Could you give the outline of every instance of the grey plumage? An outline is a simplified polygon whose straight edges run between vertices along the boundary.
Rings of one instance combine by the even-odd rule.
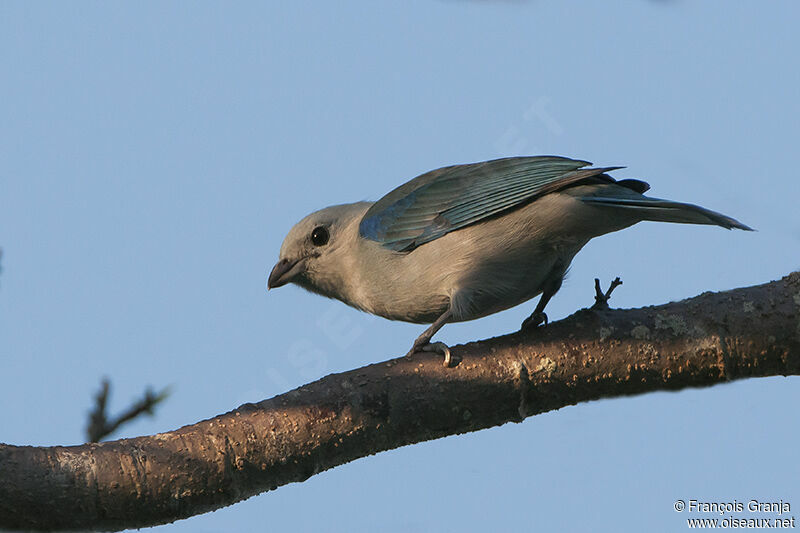
[[[416,340],[410,352],[430,348],[430,338],[445,323],[476,319],[518,305],[542,293],[538,306],[523,326],[536,326],[547,320],[543,308],[558,289],[572,258],[590,239],[647,220],[712,225],[750,230],[747,226],[727,216],[694,205],[643,196],[650,186],[638,180],[615,180],[606,173],[617,168],[584,168],[591,163],[553,156],[509,158],[444,168],[421,175],[391,192],[377,202],[362,202],[329,207],[308,215],[291,229],[280,248],[280,260],[269,276],[268,288],[280,286],[289,282],[373,314],[394,320],[434,324]],[[450,354],[446,347],[436,342],[436,350]]]

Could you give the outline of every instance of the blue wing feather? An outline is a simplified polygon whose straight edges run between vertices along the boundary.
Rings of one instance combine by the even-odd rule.
[[[395,251],[408,251],[455,230],[530,201],[538,197],[591,177],[596,177],[614,168],[585,169],[589,162],[553,156],[507,158],[473,164],[451,166],[425,173],[402,185],[373,204],[361,220],[359,230],[362,237],[378,242]],[[607,181],[614,181],[611,177],[603,176]]]

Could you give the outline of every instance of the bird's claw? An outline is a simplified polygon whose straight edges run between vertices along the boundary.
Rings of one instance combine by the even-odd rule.
[[[521,326],[521,330],[532,329],[537,327],[543,324],[544,326],[548,326],[548,318],[545,312],[534,312],[522,322]]]
[[[453,359],[449,347],[443,342],[431,342],[419,345],[415,344],[406,356],[410,358],[414,353],[421,352],[431,352],[438,353],[444,356],[444,360],[443,362],[445,367],[450,367]]]
[[[434,342],[425,345],[421,347],[421,350],[427,352],[433,352],[438,353],[444,356],[443,363],[445,367],[449,367],[452,361],[451,352],[448,346],[442,342]]]

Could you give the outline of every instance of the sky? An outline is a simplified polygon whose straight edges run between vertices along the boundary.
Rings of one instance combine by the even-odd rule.
[[[648,180],[654,196],[696,203],[734,217],[759,230],[752,233],[697,226],[646,223],[593,240],[574,260],[568,279],[546,309],[552,321],[593,303],[593,279],[623,278],[610,303],[625,308],[665,303],[701,293],[763,283],[800,268],[795,157],[800,129],[800,41],[796,29],[800,8],[797,2],[603,2],[410,0],[379,2],[3,2],[0,6],[0,366],[0,441],[17,445],[81,444],[93,395],[105,375],[112,381],[111,412],[121,410],[150,386],[174,391],[157,413],[124,427],[118,438],[163,432],[278,394],[323,376],[402,355],[423,327],[375,318],[291,286],[267,293],[264,284],[287,230],[309,212],[333,204],[376,199],[410,178],[437,167],[515,155],[557,154],[625,168],[614,175]],[[683,531],[688,517],[715,517],[674,511],[675,501],[788,501],[800,516],[798,378],[775,377],[713,387],[585,403],[480,432],[427,442],[368,457],[224,509],[157,528],[153,531],[207,533],[233,530],[354,531]],[[530,303],[477,321],[446,326],[436,338],[454,344],[515,331],[536,303]]]

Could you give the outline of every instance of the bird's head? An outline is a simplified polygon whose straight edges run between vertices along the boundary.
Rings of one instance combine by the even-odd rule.
[[[368,207],[369,203],[360,203],[332,206],[312,213],[301,220],[287,234],[280,249],[279,260],[268,276],[267,289],[277,288],[291,282],[314,292],[335,297],[342,280],[348,275],[348,268],[352,265],[354,250],[358,236],[358,222]]]

